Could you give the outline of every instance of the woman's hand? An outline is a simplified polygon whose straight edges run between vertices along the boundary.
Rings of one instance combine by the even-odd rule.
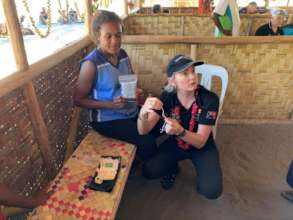
[[[179,123],[176,119],[174,119],[166,117],[165,120],[166,124],[165,128],[165,132],[170,135],[176,135],[180,134],[183,130],[184,129]]]
[[[111,104],[111,108],[116,109],[120,109],[124,107],[126,103],[126,101],[123,97],[119,96],[117,98],[116,96]]]
[[[138,116],[137,125],[138,131],[140,135],[144,135],[149,133],[157,123],[159,121],[160,117],[157,113],[154,112],[154,110],[158,110],[162,109],[163,103],[158,98],[152,97],[148,97],[145,102],[141,108],[141,109]]]
[[[142,107],[140,111],[140,114],[141,118],[147,118],[148,113],[154,112],[154,110],[158,110],[162,109],[163,103],[158,98],[154,97],[148,97]]]

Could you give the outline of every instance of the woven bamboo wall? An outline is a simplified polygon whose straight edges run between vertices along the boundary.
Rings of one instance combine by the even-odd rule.
[[[79,70],[79,60],[83,57],[83,53],[81,52],[60,63],[56,66],[48,71],[43,73],[33,81],[36,92],[46,126],[48,130],[50,143],[54,150],[54,162],[56,169],[60,169],[65,156],[66,144],[71,117],[73,109],[73,89],[76,83]]]
[[[223,66],[229,71],[229,85],[225,100],[223,118],[230,119],[277,119],[288,120],[291,116],[293,109],[293,76],[292,71],[293,67],[293,63],[288,61],[293,60],[293,54],[289,51],[293,51],[293,44],[259,44],[237,45],[227,45],[199,44],[197,50],[197,58],[206,62]],[[168,60],[176,54],[181,53],[186,55],[190,55],[190,44],[143,44],[137,45],[129,44],[124,46],[131,58],[134,69],[138,75],[143,88],[156,95],[160,93],[161,89],[166,81],[165,70]],[[219,80],[216,80],[216,87],[215,91],[219,91],[220,87]]]
[[[0,181],[5,183],[18,192],[29,195],[33,193],[46,184],[48,174],[40,151],[41,147],[37,140],[30,116],[28,104],[24,95],[23,88],[19,88],[0,98]],[[56,169],[59,170],[63,163],[71,118],[73,110],[73,103],[72,99],[73,91],[79,72],[79,61],[89,50],[81,50],[74,55],[61,62],[56,66],[41,74],[33,80],[33,84],[45,123],[48,130],[50,144],[53,152],[53,162]],[[79,130],[74,145],[76,147],[85,135],[87,131],[87,118],[82,116],[80,121]]]
[[[0,181],[6,184],[17,191],[23,194],[31,194],[34,190],[38,189],[40,185],[42,185],[46,178],[46,171],[41,157],[40,156],[40,152],[32,124],[30,118],[28,106],[21,87],[5,96],[1,97],[0,102],[0,158]]]
[[[124,21],[125,34],[132,35],[190,35],[199,37],[202,36],[213,36],[215,26],[213,22],[209,16],[202,16],[180,15],[140,15],[134,15],[126,18]],[[250,32],[253,36],[258,27],[268,21],[270,17],[264,16],[260,16],[256,17],[250,16],[242,16],[241,19],[240,35],[247,36]],[[250,27],[250,22],[251,24],[251,30]]]
[[[131,59],[132,64],[134,68],[134,71],[138,74],[139,78],[140,86],[147,91],[155,95],[159,95],[163,86],[167,79],[166,77],[165,70],[166,65],[169,59],[173,56],[180,53],[183,54],[190,54],[190,49],[189,45],[181,44],[172,44],[174,45],[166,44],[149,44],[147,45],[124,45],[124,47]]]
[[[229,75],[229,89],[225,100],[224,115],[225,118],[234,118],[239,119],[243,118],[250,119],[289,119],[293,109],[293,63],[289,61],[293,59],[292,50],[293,52],[293,44],[258,44],[236,45],[207,45],[201,44],[198,49],[198,58],[210,63],[221,65],[227,68]]]

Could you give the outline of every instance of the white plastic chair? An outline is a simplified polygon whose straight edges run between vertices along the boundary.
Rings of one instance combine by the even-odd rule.
[[[219,108],[218,116],[216,122],[215,126],[213,128],[213,135],[215,139],[216,137],[216,131],[218,120],[222,113],[222,108],[228,83],[228,73],[226,69],[224,67],[216,65],[208,64],[204,64],[196,67],[196,72],[201,75],[201,80],[200,84],[206,88],[206,89],[211,90],[212,83],[212,79],[215,75],[221,79],[221,90]]]

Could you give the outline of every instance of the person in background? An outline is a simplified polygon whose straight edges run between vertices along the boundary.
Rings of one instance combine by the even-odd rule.
[[[125,50],[121,49],[122,35],[122,20],[113,12],[101,10],[93,18],[91,34],[93,40],[96,44],[96,48],[85,57],[81,62],[79,76],[74,94],[74,101],[76,105],[89,109],[90,124],[94,130],[105,136],[125,141],[137,146],[137,153],[138,161],[144,161],[151,157],[157,148],[155,138],[151,135],[140,136],[138,132],[136,123],[138,111],[138,102],[142,97],[142,90],[137,89],[136,100],[128,100],[122,97],[122,93],[121,86],[119,82],[119,76],[130,74],[134,74],[129,58]]]
[[[178,163],[182,160],[188,159],[192,162],[197,174],[197,191],[202,195],[209,199],[216,199],[222,194],[222,173],[220,165],[219,154],[212,133],[212,129],[216,121],[219,105],[219,100],[218,96],[199,85],[198,78],[196,71],[196,66],[204,64],[201,61],[197,62],[183,55],[177,55],[168,63],[167,72],[169,84],[162,94],[160,98],[151,97],[147,98],[140,111],[137,124],[140,135],[148,134],[155,126],[159,122],[164,123],[161,130],[170,136],[160,145],[157,153],[143,165],[143,175],[150,179],[161,178],[161,185],[165,190],[169,189],[174,185],[176,177],[179,171]]]
[[[30,27],[30,23],[29,22],[25,22],[25,16],[23,15],[21,15],[19,19],[19,21],[21,29],[23,35],[34,35],[34,33],[31,29]]]
[[[239,36],[240,20],[238,5],[237,6],[236,0],[219,0],[219,1],[214,10],[212,14],[212,18],[216,27],[215,32],[215,37],[230,36]]]
[[[242,14],[254,14],[258,13],[258,8],[257,3],[253,1],[254,2],[251,2],[245,7],[239,10],[239,13]]]
[[[157,13],[161,13],[161,5],[160,4],[156,4],[154,5],[153,5],[152,9],[152,13],[156,14]]]
[[[40,12],[39,19],[39,23],[43,25],[46,25],[48,20],[48,14],[45,8],[43,7],[42,6],[42,11]]]
[[[58,10],[58,11],[60,15],[58,19],[58,23],[61,24],[67,24],[68,22],[68,18],[66,10]]]
[[[287,175],[287,182],[288,184],[291,188],[291,190],[286,191],[282,191],[281,194],[282,197],[293,203],[293,161],[292,161],[289,168]]]
[[[290,14],[288,18],[287,24],[282,27],[282,28],[284,35],[291,35],[292,37],[293,33],[293,14]]]
[[[70,9],[68,13],[68,23],[76,23],[78,21],[77,12],[71,8]]]
[[[271,10],[271,16],[272,16],[269,22],[268,23],[263,25],[258,28],[255,34],[255,36],[271,36],[282,35],[284,34],[282,28],[281,28],[283,25],[285,21],[286,17],[286,13],[281,9],[275,9]]]
[[[22,208],[26,208],[31,209],[36,207],[45,203],[52,193],[52,192],[47,193],[42,191],[35,196],[31,197],[28,197],[20,195],[11,190],[5,185],[2,183],[0,183],[0,205],[10,206],[14,206]],[[0,220],[5,219],[5,217],[3,213],[2,214],[0,209]]]

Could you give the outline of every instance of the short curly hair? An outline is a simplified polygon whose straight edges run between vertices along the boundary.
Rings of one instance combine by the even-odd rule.
[[[122,19],[115,13],[110,11],[102,10],[98,10],[94,15],[93,17],[91,26],[90,35],[93,41],[97,44],[97,33],[99,33],[101,29],[101,26],[106,23],[113,22],[118,24],[122,26]]]

